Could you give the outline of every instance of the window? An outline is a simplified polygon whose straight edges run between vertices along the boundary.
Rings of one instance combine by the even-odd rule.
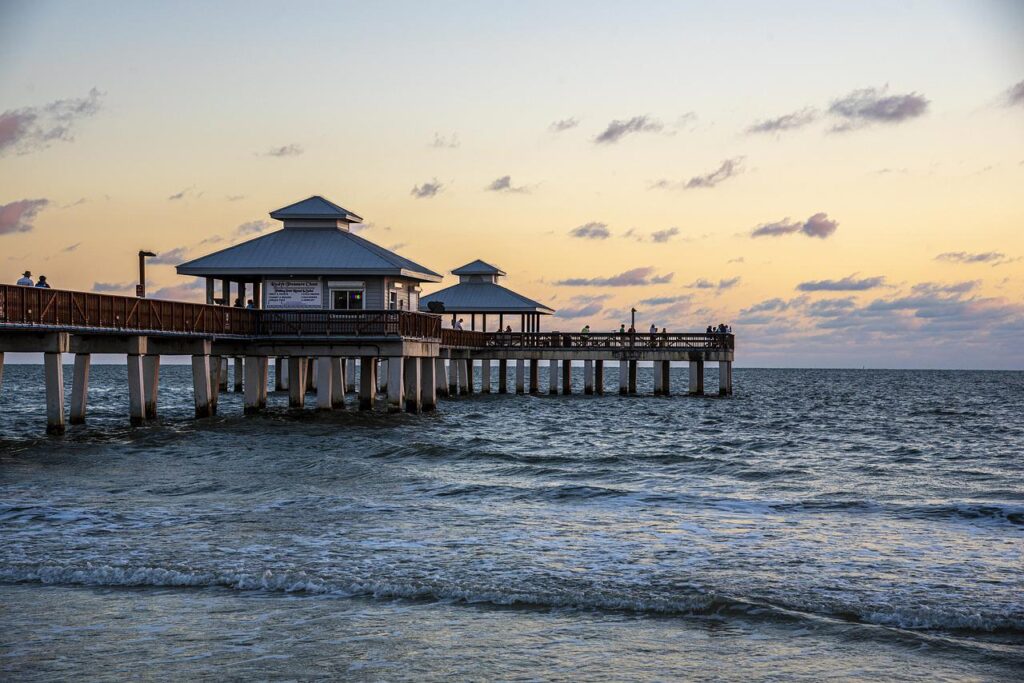
[[[336,310],[361,310],[364,308],[363,301],[363,290],[346,290],[332,289],[332,307]]]
[[[398,307],[398,292],[391,290],[388,294],[389,297],[388,302],[388,308],[391,310],[396,310]]]

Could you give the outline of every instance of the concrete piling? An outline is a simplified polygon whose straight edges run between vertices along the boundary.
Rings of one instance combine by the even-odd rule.
[[[344,358],[336,357],[331,357],[331,396],[332,408],[342,410],[346,408],[345,396],[346,384],[346,362]]]
[[[143,356],[138,354],[127,354],[127,368],[129,395],[129,407],[130,421],[132,425],[141,425],[147,417],[145,409]]]
[[[449,396],[449,387],[446,362],[444,358],[439,356],[433,360],[434,368],[435,397],[438,396],[445,397]]]
[[[47,434],[63,434],[65,430],[64,401],[63,360],[61,352],[44,352],[45,391],[46,395],[47,429]]]
[[[70,421],[72,425],[85,423],[88,394],[88,388],[91,363],[91,354],[83,353],[75,353],[72,387]]]
[[[516,362],[515,393],[522,396],[525,392],[525,361],[519,358]],[[531,377],[531,387],[533,382],[533,377]]]
[[[243,386],[243,403],[244,401],[243,413],[247,415],[258,413],[260,409],[261,396],[259,391],[260,359],[255,356],[247,356],[244,360],[243,371],[245,376]]]
[[[334,401],[333,390],[332,358],[329,356],[318,356],[316,359],[316,404],[318,410],[332,410]]]
[[[307,380],[307,374],[306,370],[307,360],[305,357],[297,356],[288,356],[289,398],[289,408],[302,408],[304,405]]]
[[[488,359],[481,359],[481,393],[487,394],[491,393],[491,361]]]
[[[508,393],[508,362],[505,358],[498,360],[498,393],[503,394]]]
[[[143,357],[143,382],[145,418],[148,420],[156,419],[158,415],[158,395],[160,364],[161,360],[159,354],[148,354]]]
[[[704,360],[691,360],[689,363],[689,372],[688,393],[695,396],[704,395]]]
[[[627,395],[629,386],[629,372],[628,361],[624,360],[619,360],[619,395]]]
[[[211,357],[206,354],[198,354],[192,356],[195,414],[197,418],[211,417],[213,413],[210,406],[212,390],[211,379]]]
[[[234,359],[234,365],[233,388],[234,392],[239,393],[243,392],[243,376],[244,372],[243,367],[243,358],[237,355]]]
[[[403,411],[404,375],[404,367],[403,358],[399,357],[394,357],[387,360],[383,365],[387,370],[388,375],[386,385],[387,407],[387,411],[393,413]]]
[[[628,394],[633,395],[637,394],[637,374],[638,368],[637,361],[631,359],[628,364]]]
[[[433,358],[422,358],[420,364],[421,377],[420,378],[420,391],[421,407],[424,412],[428,412],[436,410],[437,404],[437,389],[439,384],[436,374],[439,367],[438,360]],[[443,360],[440,366],[443,367]]]
[[[540,369],[539,371],[540,363],[539,359],[534,358],[529,360],[530,366],[529,374],[530,376],[529,393],[532,395],[538,395],[540,390]]]
[[[460,372],[459,376],[460,382],[460,386],[459,391],[460,395],[471,395],[473,392],[473,361],[470,359],[460,359],[457,361],[460,366]]]
[[[376,399],[376,365],[377,359],[373,357],[360,357],[360,380],[359,409],[363,411],[373,410]]]
[[[604,360],[594,360],[594,369],[595,377],[594,375],[595,391],[597,395],[604,395]]]
[[[552,395],[557,394],[558,386],[558,361],[554,359],[549,361],[549,388],[548,393]]]
[[[728,361],[719,361],[719,396],[725,396],[732,395],[732,362]]]
[[[572,395],[572,385],[571,381],[572,373],[572,363],[570,359],[567,358],[562,360],[562,393],[565,395]]]
[[[453,358],[449,358],[448,381],[449,396],[454,397],[459,396],[460,370],[464,370],[464,367],[459,359]]]
[[[594,370],[593,361],[589,359],[584,361],[584,393],[587,395],[594,395]]]
[[[421,375],[421,367],[422,365],[420,357],[406,357],[403,362],[405,411],[411,413],[418,413],[422,410]],[[426,359],[426,364],[432,366],[430,359]]]

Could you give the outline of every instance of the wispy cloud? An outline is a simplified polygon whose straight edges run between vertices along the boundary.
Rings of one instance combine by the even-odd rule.
[[[179,201],[192,194],[194,190],[194,186],[191,186],[167,197],[168,201]]]
[[[580,121],[574,117],[563,119],[552,122],[549,126],[549,131],[555,133],[561,132],[575,128],[579,125]]]
[[[555,285],[570,286],[602,286],[615,287],[638,286],[661,284],[668,284],[672,279],[675,273],[669,273],[662,275],[655,275],[654,267],[639,267],[612,276],[589,278],[572,278],[556,281]]]
[[[254,234],[261,232],[271,227],[272,223],[265,219],[259,219],[242,223],[236,228],[235,233],[236,236],[240,236]]]
[[[444,185],[435,178],[430,182],[426,182],[421,185],[415,185],[410,194],[417,199],[430,198],[435,196],[443,191]]]
[[[707,289],[726,290],[735,287],[742,279],[738,276],[727,279],[720,279],[717,283],[704,278],[700,278],[689,284],[686,288],[697,289]]]
[[[572,319],[595,316],[603,311],[603,302],[611,296],[607,294],[600,294],[598,295],[584,295],[572,297],[569,301],[569,305],[565,306],[559,307],[554,315],[559,318],[568,319]]]
[[[511,193],[528,193],[529,189],[525,186],[516,186],[512,184],[511,175],[505,175],[491,182],[485,189],[487,191]]]
[[[669,241],[680,233],[680,229],[677,227],[671,227],[666,229],[655,231],[651,233],[651,240],[656,243],[665,243]]]
[[[185,283],[171,285],[158,289],[152,294],[152,298],[182,301],[197,301],[201,300],[203,296],[202,292],[205,288],[205,281],[202,279],[196,279]]]
[[[433,140],[430,146],[434,148],[454,149],[460,147],[460,142],[457,133],[453,133],[449,136],[445,136],[436,131]]]
[[[853,91],[844,97],[832,101],[828,110],[829,114],[840,121],[831,128],[832,132],[841,132],[858,129],[874,124],[896,124],[925,115],[930,101],[916,92],[900,95],[889,95],[887,87],[882,88],[866,88]]]
[[[680,189],[684,190],[713,188],[725,181],[743,172],[742,164],[744,157],[740,156],[724,160],[716,170],[700,175],[694,176],[687,180],[678,182],[662,179],[655,181],[650,185],[650,189]]]
[[[814,108],[805,108],[774,118],[762,120],[754,123],[747,130],[747,134],[774,134],[802,128],[814,122],[820,116]]]
[[[1019,258],[1012,258],[1001,252],[983,252],[973,253],[961,251],[957,252],[947,252],[936,255],[935,260],[945,262],[969,265],[980,264],[987,264],[993,266],[999,266],[1019,260]]]
[[[62,252],[69,253],[75,251],[83,242],[78,242],[73,244],[69,245],[61,250]]]
[[[659,121],[645,115],[633,117],[627,120],[614,120],[609,123],[605,130],[594,138],[595,144],[612,144],[617,142],[627,135],[646,132],[659,132],[664,129],[664,125]]]
[[[663,306],[671,304],[676,304],[685,302],[688,303],[693,300],[693,295],[689,294],[682,294],[684,295],[679,295],[647,298],[640,300],[639,303],[645,306]]]
[[[24,154],[47,148],[53,141],[72,141],[74,128],[80,120],[94,115],[100,110],[103,93],[94,87],[84,98],[61,99],[42,106],[8,110],[0,114],[0,156],[12,151],[19,154]]]
[[[803,222],[793,221],[787,218],[773,223],[762,224],[751,231],[750,236],[754,238],[769,236],[773,237],[797,233],[801,233],[809,237],[816,237],[822,239],[827,238],[834,234],[839,224],[836,220],[829,219],[827,214],[822,211],[813,215]]]
[[[885,278],[882,276],[859,278],[854,274],[838,280],[823,280],[803,282],[797,285],[797,290],[806,292],[823,291],[863,291],[885,286]]]
[[[93,282],[92,291],[97,292],[113,292],[124,291],[135,287],[136,282],[125,282],[121,283],[107,282]]]
[[[606,223],[600,222],[588,222],[569,231],[569,235],[576,238],[591,239],[605,239],[609,238],[611,234]]]
[[[277,147],[273,147],[266,151],[262,156],[275,157],[286,157],[302,155],[304,152],[304,148],[298,144],[293,143],[286,145]]]
[[[246,198],[246,195],[226,195],[226,200],[230,202],[234,202],[242,200]]]
[[[34,220],[39,212],[51,204],[49,200],[40,198],[41,199],[25,199],[12,202],[0,206],[0,235],[31,231],[34,226]]]
[[[1007,106],[1024,106],[1024,79],[1009,88],[1004,94],[1004,104]]]
[[[155,265],[176,265],[186,260],[188,251],[188,247],[179,247],[168,250],[162,251],[155,257],[148,259],[148,263]]]

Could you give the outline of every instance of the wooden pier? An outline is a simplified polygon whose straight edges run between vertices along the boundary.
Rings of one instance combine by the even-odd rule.
[[[716,334],[569,334],[553,332],[488,332],[442,329],[441,315],[397,310],[363,310],[271,311],[0,284],[0,388],[2,387],[4,352],[42,352],[48,433],[64,433],[66,421],[76,425],[86,421],[91,354],[99,353],[126,354],[130,422],[137,425],[157,417],[160,360],[164,356],[191,356],[196,418],[216,415],[218,394],[227,389],[228,359],[234,359],[234,388],[243,390],[245,414],[257,413],[266,407],[270,360],[275,359],[275,390],[289,392],[289,406],[302,409],[308,390],[315,391],[317,409],[375,409],[381,402],[390,412],[435,410],[439,399],[474,393],[474,367],[480,365],[480,392],[509,392],[509,363],[514,363],[514,393],[571,393],[572,361],[583,362],[584,394],[603,394],[605,361],[618,361],[619,394],[637,394],[637,363],[654,362],[655,395],[671,395],[669,367],[672,362],[688,363],[689,379],[685,394],[704,395],[704,363],[719,364],[719,395],[732,395],[733,335]],[[64,357],[74,355],[70,415],[65,411]],[[542,364],[547,364],[547,386],[542,388]],[[347,394],[355,393],[358,400],[350,406]],[[492,383],[494,364],[498,374],[496,386]]]

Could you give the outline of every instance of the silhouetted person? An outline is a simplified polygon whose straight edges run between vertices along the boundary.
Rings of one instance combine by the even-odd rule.
[[[40,288],[51,288],[47,280],[45,275],[40,275],[35,287]]]
[[[255,309],[254,301],[251,299],[249,299],[246,306],[247,309]]]
[[[31,277],[31,272],[27,270],[23,274],[23,276],[17,280],[16,284],[20,286],[26,286],[31,287],[35,285]]]

